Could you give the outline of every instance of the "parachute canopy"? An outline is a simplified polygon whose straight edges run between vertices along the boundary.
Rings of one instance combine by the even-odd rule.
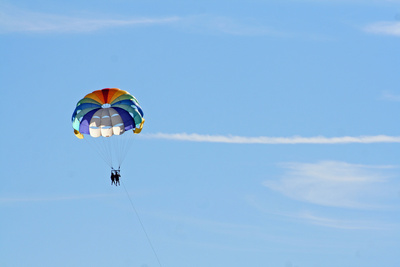
[[[72,125],[75,135],[82,140],[85,134],[94,137],[109,137],[115,135],[122,135],[125,131],[132,130],[137,134],[141,132],[144,123],[143,112],[136,98],[126,91],[115,88],[107,88],[94,91],[86,96],[78,102],[72,116]]]

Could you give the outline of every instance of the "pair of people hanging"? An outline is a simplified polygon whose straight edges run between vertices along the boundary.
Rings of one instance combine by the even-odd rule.
[[[120,185],[120,169],[116,170],[112,168],[111,171],[111,185],[115,184],[116,186]]]

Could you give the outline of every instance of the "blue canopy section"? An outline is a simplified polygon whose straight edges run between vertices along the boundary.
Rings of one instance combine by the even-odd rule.
[[[76,115],[81,111],[88,108],[101,108],[101,106],[96,104],[90,103],[84,103],[79,105],[75,108],[75,109],[72,116],[72,121],[74,121]]]
[[[87,113],[82,119],[81,124],[80,122],[79,132],[83,134],[90,134],[89,128],[90,122],[93,116],[99,109],[95,109]]]
[[[135,128],[135,124],[134,120],[130,114],[128,112],[121,108],[117,107],[113,107],[119,114],[121,117],[123,121],[125,130],[126,131],[130,130]]]
[[[127,105],[132,107],[138,110],[141,116],[143,117],[144,115],[142,110],[140,106],[132,100],[130,99],[126,100],[119,101],[117,102],[112,104],[112,108],[115,105]]]

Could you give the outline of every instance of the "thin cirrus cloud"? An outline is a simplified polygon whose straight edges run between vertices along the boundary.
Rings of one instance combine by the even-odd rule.
[[[195,15],[184,17],[181,22],[180,27],[184,30],[199,32],[217,32],[226,34],[230,35],[243,36],[267,36],[284,37],[291,37],[296,36],[292,33],[286,32],[280,30],[276,30],[275,28],[261,24],[259,21],[251,19],[245,19],[239,20],[228,17],[222,16],[213,16],[205,14],[200,15]]]
[[[397,192],[393,191],[398,185],[391,177],[389,171],[397,168],[393,166],[373,166],[345,163],[347,162],[329,161],[323,161],[315,163],[287,163],[282,165],[286,172],[277,180],[266,180],[263,185],[292,199],[322,206],[346,208],[366,209],[389,208],[391,201],[397,197]]]
[[[107,18],[90,18],[84,17],[42,13],[19,9],[9,5],[0,5],[0,32],[24,32],[47,33],[51,33],[55,32],[60,33],[72,33],[91,32],[107,28],[128,26],[151,25],[172,23],[180,20],[180,17],[175,16],[156,18],[113,19]]]
[[[400,36],[400,22],[398,21],[381,21],[383,22],[378,22],[370,24],[364,27],[364,31],[369,33],[376,34],[386,35],[395,36]]]
[[[20,9],[11,5],[0,4],[0,33],[14,32],[45,33],[83,33],[96,31],[109,28],[134,26],[167,25],[184,31],[207,32],[217,32],[232,35],[258,36],[265,35],[283,37],[292,36],[292,34],[286,33],[248,20],[240,21],[227,17],[222,16],[200,15],[178,16],[150,17],[143,17],[122,19],[108,18],[99,18],[95,15],[75,16],[37,12]]]
[[[314,209],[310,205],[305,211],[303,203],[301,206],[302,207],[300,211],[295,211],[292,209],[297,207],[293,205],[289,207],[285,207],[274,202],[274,208],[271,207],[271,201],[266,202],[254,196],[248,196],[246,200],[249,204],[261,212],[267,214],[278,216],[294,222],[312,225],[320,227],[333,228],[345,230],[385,230],[398,229],[399,225],[385,220],[377,219],[375,215],[372,219],[364,210],[355,211],[353,208],[350,212],[343,213],[343,209],[339,208],[329,208],[323,207],[323,209]]]
[[[369,220],[360,220],[344,219],[329,217],[318,215],[308,211],[304,211],[292,216],[296,219],[311,224],[324,227],[341,229],[348,230],[386,230],[390,229],[397,228],[397,225],[388,223]]]
[[[341,144],[362,143],[366,144],[373,143],[400,143],[400,136],[389,136],[385,135],[369,136],[358,136],[354,137],[350,136],[336,137],[326,137],[322,136],[308,137],[295,136],[291,137],[270,137],[264,136],[254,137],[250,137],[227,135],[213,135],[178,133],[173,134],[167,133],[157,133],[153,134],[144,134],[140,136],[144,138],[172,140],[180,141],[197,142],[221,143],[242,144]]]
[[[396,102],[400,102],[400,95],[394,94],[388,91],[384,91],[382,97],[383,100],[386,100]]]
[[[37,197],[4,197],[0,198],[0,204],[5,204],[27,202],[45,202],[66,201],[77,200],[86,199],[90,199],[105,198],[118,196],[115,194],[89,194],[87,195],[69,195],[59,196]]]

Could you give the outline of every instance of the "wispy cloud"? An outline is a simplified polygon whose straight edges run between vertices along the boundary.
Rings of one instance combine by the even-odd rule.
[[[174,140],[178,141],[201,142],[221,143],[244,144],[338,144],[361,143],[400,143],[400,136],[388,136],[384,135],[370,136],[363,136],[353,137],[349,136],[339,137],[326,137],[322,136],[308,137],[295,136],[291,137],[270,137],[264,136],[254,137],[250,137],[227,135],[210,135],[179,133],[172,134],[166,133],[156,133],[154,134],[142,134],[141,136],[145,138],[156,139]]]
[[[316,163],[289,163],[281,165],[287,170],[284,175],[277,180],[268,180],[264,182],[265,186],[282,194],[293,199],[318,205],[334,207],[359,208],[380,208],[386,205],[385,201],[397,196],[397,193],[392,190],[395,186],[389,178],[387,171],[396,168],[392,166],[372,166],[353,164],[343,162],[331,161],[323,161]]]
[[[95,31],[106,28],[141,25],[149,25],[171,23],[180,20],[180,17],[175,16],[156,18],[150,18],[148,17],[123,19],[103,18],[93,18],[78,16],[73,16],[43,13],[30,11],[19,9],[13,6],[1,4],[0,7],[0,32],[25,32],[48,33],[54,32],[65,33],[74,33]]]
[[[108,28],[151,25],[168,25],[184,31],[214,33],[219,33],[242,36],[262,36],[266,35],[280,37],[285,37],[296,36],[293,34],[277,30],[269,26],[263,25],[252,19],[240,19],[223,16],[219,16],[203,14],[199,15],[173,16],[155,17],[117,18],[109,16],[90,14],[76,16],[63,14],[55,14],[31,11],[18,8],[14,6],[0,3],[0,33],[11,32],[52,33],[81,33],[97,31]]]
[[[110,197],[114,197],[118,195],[114,194],[88,194],[86,195],[66,195],[62,196],[34,197],[0,197],[0,205],[1,203],[5,204],[9,203],[30,202],[45,202],[66,201],[71,200],[92,199],[103,198]]]
[[[165,213],[163,212],[156,215],[167,221],[171,221],[179,225],[178,229],[181,229],[179,235],[185,235],[186,229],[196,229],[196,231],[201,231],[208,232],[215,236],[220,236],[226,238],[228,235],[230,238],[235,237],[244,240],[254,239],[269,240],[269,241],[273,239],[279,242],[282,242],[282,236],[275,236],[264,229],[265,226],[260,226],[256,224],[239,224],[226,221],[221,221],[204,218],[173,214],[173,212]],[[238,247],[222,245],[221,243],[207,242],[203,244],[207,244],[209,246],[232,250],[260,250],[260,248],[250,247],[246,245]]]
[[[364,27],[364,31],[368,32],[369,33],[387,35],[396,36],[400,36],[400,22],[398,21],[385,21],[381,22],[378,22],[370,24]]]
[[[382,99],[390,101],[399,102],[400,102],[400,95],[397,95],[392,93],[388,91],[384,91],[382,97]]]
[[[316,215],[311,212],[307,211],[305,212],[301,212],[293,216],[297,219],[311,224],[325,227],[342,229],[351,230],[386,230],[394,228],[397,228],[397,225],[374,221],[368,220],[357,220],[341,219]]]
[[[201,15],[193,15],[184,17],[180,26],[184,29],[191,31],[200,32],[222,33],[231,35],[244,36],[266,36],[264,35],[279,37],[289,37],[293,36],[293,34],[279,30],[278,30],[273,27],[263,24],[256,20],[252,19],[240,19],[223,16],[220,16],[203,14]]]
[[[377,216],[377,212],[372,214],[370,210],[362,209],[357,210],[353,209],[347,209],[345,210],[341,207],[332,207],[328,208],[325,206],[321,207],[310,205],[305,208],[304,202],[299,205],[281,205],[276,199],[272,205],[270,200],[265,200],[263,196],[262,198],[253,195],[249,196],[246,196],[247,203],[255,208],[259,211],[266,214],[276,216],[282,218],[286,221],[311,225],[322,227],[333,228],[345,230],[388,230],[399,229],[400,226],[397,221],[391,221],[387,219],[392,217],[390,214],[397,213],[397,210],[387,209],[389,210],[380,210],[380,215],[385,214],[388,216]],[[299,211],[295,211],[295,209],[300,209]]]

